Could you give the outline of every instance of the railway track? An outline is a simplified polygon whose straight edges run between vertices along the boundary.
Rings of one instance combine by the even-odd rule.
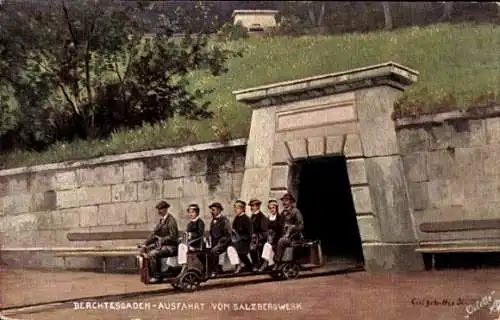
[[[0,320],[21,320],[12,317],[14,316],[30,314],[60,309],[73,308],[75,303],[88,302],[98,302],[128,300],[136,298],[151,298],[161,296],[177,294],[182,294],[172,288],[167,284],[163,285],[156,285],[162,287],[157,290],[151,291],[152,290],[144,291],[132,292],[121,294],[105,295],[86,297],[75,299],[68,299],[46,302],[13,306],[4,308],[0,308]],[[229,282],[226,280],[214,280],[201,287],[200,291],[255,284],[276,281],[266,276],[256,276],[249,279]],[[339,269],[329,269],[319,272],[310,272],[302,274],[298,279],[303,279],[315,277],[364,271],[363,267],[357,266]],[[184,294],[191,294],[189,293],[181,293]]]

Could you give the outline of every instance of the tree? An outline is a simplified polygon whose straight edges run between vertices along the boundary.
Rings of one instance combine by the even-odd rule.
[[[192,91],[188,89],[187,74],[197,70],[205,70],[216,76],[226,71],[224,66],[227,59],[237,53],[210,44],[205,30],[193,35],[188,33],[183,41],[179,42],[172,38],[176,22],[160,16],[156,24],[158,32],[152,39],[144,40],[145,29],[138,22],[147,8],[134,2],[121,3],[119,8],[115,1],[97,0],[73,1],[47,1],[45,7],[39,4],[23,5],[13,2],[6,2],[0,15],[1,30],[0,35],[0,51],[10,63],[3,83],[11,87],[19,107],[17,113],[21,119],[16,129],[25,133],[25,142],[33,146],[33,140],[41,141],[42,145],[62,139],[107,137],[114,130],[124,127],[135,127],[147,122],[152,123],[177,115],[198,118],[211,117],[207,103],[199,102],[207,90]],[[44,119],[39,126],[33,125],[34,120]],[[1,68],[8,68],[0,63]]]
[[[297,23],[304,23],[310,26],[322,26],[324,22],[325,12],[326,14],[326,5],[324,1],[319,2],[311,1],[288,1],[285,5],[282,15],[286,16],[290,19],[295,20],[302,20]]]
[[[389,2],[383,1],[382,4],[384,13],[385,25],[385,29],[388,30],[392,30],[393,26],[392,19],[391,11],[390,10],[390,6]]]
[[[453,11],[453,2],[443,2],[443,13],[441,17],[440,16],[439,21],[445,21],[450,19]]]
[[[323,2],[318,3],[313,1],[305,1],[305,2],[307,6],[307,10],[310,21],[311,24],[317,26],[322,26],[323,24],[325,13],[325,3]],[[315,4],[320,4],[320,10],[318,15],[315,14]]]

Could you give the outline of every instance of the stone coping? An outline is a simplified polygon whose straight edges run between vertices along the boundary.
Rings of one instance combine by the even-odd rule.
[[[356,84],[356,88],[350,88],[352,91],[361,87],[373,86],[376,82],[370,80],[385,78],[391,81],[392,85],[398,86],[402,89],[407,86],[417,81],[419,73],[409,68],[393,62],[386,63],[334,73],[327,74],[295,80],[235,91],[231,92],[236,96],[236,101],[247,102],[251,102],[265,99],[266,98],[291,94],[295,94],[312,90],[338,86],[347,86],[350,84]]]
[[[234,10],[232,14],[233,17],[238,14],[277,14],[280,12],[277,10],[266,10],[260,9],[254,10],[246,9],[243,9],[239,10]]]
[[[177,148],[170,148],[144,151],[140,152],[106,156],[80,161],[70,161],[58,163],[47,164],[29,167],[23,167],[10,169],[0,170],[0,177],[7,176],[45,171],[58,170],[64,170],[86,166],[101,165],[119,162],[131,161],[139,159],[156,157],[161,156],[173,155],[226,148],[231,147],[245,146],[247,143],[247,138],[241,138],[223,142],[213,142],[201,144],[184,146]]]
[[[395,121],[396,128],[401,129],[407,127],[416,127],[424,125],[435,124],[441,124],[447,121],[471,119],[479,119],[495,117],[500,117],[500,106],[490,106],[488,107],[479,107],[473,108],[466,110],[456,110],[438,113],[436,114],[423,115],[418,117],[406,117],[393,120]]]

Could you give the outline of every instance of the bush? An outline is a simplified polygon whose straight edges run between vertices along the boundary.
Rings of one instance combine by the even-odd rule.
[[[227,22],[229,23],[225,23],[217,33],[217,40],[222,41],[233,41],[248,38],[249,36],[248,32],[246,28],[242,26],[241,22],[236,23],[238,24],[234,24]]]

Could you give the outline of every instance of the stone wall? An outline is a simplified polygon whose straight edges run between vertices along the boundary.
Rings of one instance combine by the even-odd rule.
[[[188,218],[185,210],[190,203],[199,203],[203,218],[208,222],[209,212],[207,206],[214,201],[220,201],[231,215],[230,204],[239,197],[244,167],[246,140],[240,139],[224,144],[208,144],[109,157],[71,164],[66,163],[0,171],[0,241],[3,249],[96,246],[133,246],[141,240],[128,240],[77,242],[67,240],[67,234],[71,232],[103,232],[114,231],[151,230],[158,220],[154,206],[160,200],[167,200],[171,205],[170,211],[177,219],[180,229],[185,228]],[[55,258],[53,254],[31,253],[24,257],[19,252],[2,251],[2,259],[9,264],[30,266],[63,266],[62,258]],[[96,259],[72,258],[67,260],[66,266],[73,264],[82,267],[94,265]]]
[[[418,238],[420,242],[466,241],[484,239],[497,239],[500,235],[498,227],[500,219],[499,205],[500,200],[500,108],[486,108],[465,113],[456,111],[413,119],[397,120],[399,144],[404,155],[404,165],[409,184]]]

